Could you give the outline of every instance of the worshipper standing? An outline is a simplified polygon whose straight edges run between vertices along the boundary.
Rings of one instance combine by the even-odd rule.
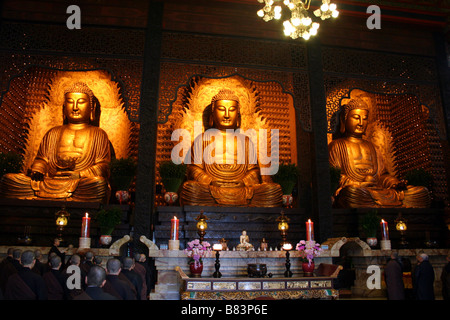
[[[20,249],[14,249],[13,252],[13,260],[11,261],[13,265],[16,269],[18,271],[22,269],[22,266],[20,260],[21,260],[22,250]]]
[[[86,274],[89,272],[90,267],[91,267],[95,264],[93,263],[94,255],[92,251],[87,251],[85,254],[84,260],[83,261],[80,267],[81,267]]]
[[[7,281],[10,276],[18,272],[16,267],[14,267],[13,262],[13,256],[14,248],[8,248],[6,258],[1,261],[0,266],[0,292],[1,290],[3,297],[5,294],[5,290]]]
[[[137,301],[138,300],[146,300],[145,296],[145,292],[143,290],[143,283],[141,275],[140,275],[134,270],[135,266],[135,264],[134,260],[130,257],[125,257],[123,261],[123,267],[121,273],[126,276],[133,286],[136,292]]]
[[[405,300],[405,294],[404,289],[402,264],[401,263],[396,252],[392,252],[389,260],[385,267],[384,273],[387,290],[387,296],[389,300]]]
[[[40,250],[35,250],[34,252],[36,261],[34,266],[32,270],[38,274],[42,276],[44,273],[48,271],[47,266],[46,264],[41,261],[43,256]]]
[[[435,276],[433,268],[430,262],[427,254],[421,252],[416,258],[418,263],[414,271],[414,286],[415,298],[418,300],[435,300],[434,289],[434,284]]]
[[[134,256],[134,268],[135,272],[139,274],[141,277],[142,281],[141,300],[147,300],[148,295],[147,291],[146,274],[146,270],[144,266],[138,262],[141,256],[141,254],[139,253],[135,253]]]
[[[117,298],[110,294],[106,292],[104,292],[102,288],[106,282],[106,272],[102,267],[94,265],[90,269],[85,279],[86,285],[86,290],[79,295],[74,298],[74,300],[117,300]]]
[[[50,261],[50,265],[51,269],[49,271],[45,272],[43,276],[45,284],[46,284],[48,300],[68,300],[68,290],[66,284],[66,279],[60,270],[62,265],[61,258],[55,254]]]
[[[115,258],[110,258],[106,264],[106,281],[103,287],[104,291],[116,297],[121,300],[136,300],[136,296],[133,292],[129,284],[118,277],[121,271],[121,264],[119,260]]]
[[[64,250],[61,251],[58,247],[60,246],[60,240],[59,238],[55,238],[54,237],[52,246],[50,249],[48,254],[49,260],[52,253],[54,253],[60,257],[62,262],[62,266],[64,270],[66,262],[66,260],[65,262],[66,256],[66,251]]]
[[[27,250],[22,253],[20,262],[21,262],[22,267],[19,272],[10,276],[7,282],[5,292],[5,300],[47,300],[47,291],[43,277],[30,270],[34,267],[35,259],[34,252],[30,250]]]
[[[146,270],[146,278],[147,292],[147,296],[149,295],[151,290],[154,289],[154,286],[156,282],[156,272],[153,272],[153,270],[152,266],[148,263],[145,255],[141,253],[140,256],[139,260],[136,260],[138,264],[142,265]]]
[[[450,300],[450,253],[446,258],[447,263],[443,268],[441,275],[442,289],[442,295],[444,300]]]

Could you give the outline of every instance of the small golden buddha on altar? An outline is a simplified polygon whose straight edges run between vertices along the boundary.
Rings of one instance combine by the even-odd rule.
[[[429,207],[431,200],[429,192],[426,187],[408,185],[407,181],[401,180],[387,172],[384,160],[372,142],[363,138],[369,121],[369,106],[362,98],[349,100],[342,108],[340,115],[340,131],[344,136],[331,142],[328,147],[330,166],[341,169],[341,175],[338,188],[335,193],[335,206],[345,208],[372,207]]]
[[[100,112],[100,106],[93,92],[85,83],[77,82],[66,88],[64,93],[63,116],[63,124],[50,129],[44,136],[41,142],[36,156],[27,174],[5,174],[0,182],[0,196],[8,198],[31,199],[47,199],[54,200],[61,199],[79,201],[107,202],[110,194],[109,177],[109,165],[111,157],[109,140],[105,131],[98,127]]]
[[[196,138],[191,150],[191,164],[188,164],[187,175],[187,180],[183,185],[181,191],[181,200],[184,205],[231,206],[242,206],[275,207],[282,205],[282,193],[280,185],[272,182],[262,181],[260,169],[256,156],[255,149],[249,137],[236,131],[240,126],[241,117],[239,99],[231,90],[223,89],[211,99],[211,112],[209,120],[209,124],[212,129],[207,130]],[[200,155],[201,161],[197,161],[196,155]]]

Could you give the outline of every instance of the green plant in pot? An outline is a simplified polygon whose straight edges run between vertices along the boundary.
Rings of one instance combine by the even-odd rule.
[[[4,152],[0,153],[0,179],[4,174],[11,173],[18,173],[21,171],[23,164],[23,158],[21,155],[14,152],[12,152],[2,153]]]
[[[166,202],[171,205],[177,201],[178,197],[178,191],[181,185],[185,178],[187,168],[186,164],[176,164],[171,161],[163,161],[160,165],[158,170],[165,190],[164,198]]]
[[[134,159],[130,157],[126,158],[113,158],[110,163],[111,182],[113,187],[116,191],[115,195],[119,202],[121,204],[129,199],[129,189],[132,182],[135,176],[137,167],[136,163]]]
[[[376,234],[380,224],[381,219],[378,215],[376,210],[371,210],[371,211],[365,214],[362,218],[361,222],[361,226],[367,239],[367,243],[372,247],[376,246],[377,242]]]
[[[297,182],[298,178],[298,168],[296,164],[280,164],[277,173],[272,177],[273,181],[281,186],[283,195],[283,206],[290,206],[293,200],[292,195],[293,190]]]
[[[112,233],[117,226],[121,223],[122,217],[122,210],[118,206],[114,206],[107,208],[103,208],[97,213],[96,218],[98,225],[100,229],[100,243],[103,245],[110,245],[112,238]]]

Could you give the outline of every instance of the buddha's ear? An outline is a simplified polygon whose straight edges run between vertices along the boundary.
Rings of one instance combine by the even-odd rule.
[[[63,104],[62,108],[63,120],[63,124],[67,124],[68,122],[65,112],[65,105]]]
[[[342,135],[345,131],[345,114],[343,111],[339,117],[340,121],[340,132]]]

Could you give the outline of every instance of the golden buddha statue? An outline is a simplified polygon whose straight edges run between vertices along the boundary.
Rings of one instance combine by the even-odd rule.
[[[209,129],[195,139],[191,152],[191,164],[188,164],[187,175],[188,180],[183,184],[181,192],[181,200],[183,205],[232,206],[272,207],[281,206],[282,200],[282,193],[280,185],[270,181],[263,182],[260,173],[260,169],[256,157],[256,153],[252,143],[248,136],[234,131],[240,127],[240,109],[239,100],[233,91],[224,89],[212,98],[209,125],[214,129]],[[237,143],[233,142],[236,136]]]
[[[110,144],[107,134],[98,126],[100,111],[100,106],[91,89],[84,83],[78,82],[67,88],[64,93],[63,114],[64,118],[63,125],[52,128],[44,136],[41,142],[36,156],[27,174],[5,174],[0,182],[0,196],[9,198],[30,199],[62,199],[80,201],[108,202],[110,193],[109,180]]]
[[[400,180],[387,172],[383,159],[370,141],[363,139],[369,120],[369,107],[363,99],[351,99],[342,109],[340,116],[340,131],[345,136],[332,141],[328,146],[330,166],[340,168],[341,174],[339,185],[335,193],[335,206],[348,208],[367,207],[430,207],[431,198],[427,188],[423,187],[407,185],[407,181]]]

